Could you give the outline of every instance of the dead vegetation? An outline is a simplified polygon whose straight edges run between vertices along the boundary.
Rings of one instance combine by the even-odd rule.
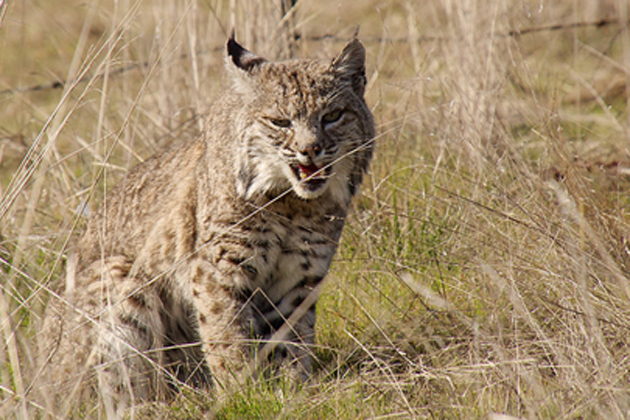
[[[66,256],[88,213],[128,168],[163,148],[196,135],[200,117],[222,87],[223,43],[233,25],[242,44],[268,57],[328,56],[360,26],[360,37],[368,48],[368,98],[379,125],[377,157],[344,234],[343,242],[318,306],[318,373],[301,388],[256,382],[218,401],[209,395],[183,394],[173,403],[141,406],[129,416],[188,418],[494,418],[627,418],[630,414],[628,330],[630,326],[629,231],[630,36],[626,1],[373,1],[336,3],[299,1],[285,16],[279,2],[165,1],[123,2],[0,3],[0,312],[2,343],[0,350],[0,417],[60,417],[30,398],[37,385],[36,331],[44,305],[61,289]],[[70,401],[70,414],[102,418],[104,407]]]

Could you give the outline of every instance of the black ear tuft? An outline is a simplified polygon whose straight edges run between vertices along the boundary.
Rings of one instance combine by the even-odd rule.
[[[227,53],[234,65],[243,70],[249,72],[258,65],[266,61],[265,59],[250,52],[237,43],[234,38],[234,29],[227,43]]]

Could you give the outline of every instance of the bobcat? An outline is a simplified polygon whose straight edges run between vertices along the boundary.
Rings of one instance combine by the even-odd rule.
[[[309,346],[314,341],[315,301],[307,297],[326,275],[335,252],[350,205],[373,155],[374,120],[365,102],[365,49],[354,37],[332,61],[302,60],[271,62],[244,49],[231,37],[227,43],[226,67],[233,85],[209,111],[203,136],[154,157],[135,167],[108,195],[99,210],[92,216],[68,266],[68,281],[62,299],[52,299],[46,314],[43,349],[52,382],[77,380],[76,373],[84,371],[82,379],[98,378],[100,392],[111,398],[154,398],[184,384],[196,387],[225,384],[249,374],[250,360],[299,307],[303,307],[300,319],[291,323],[285,338],[266,359],[286,366],[298,376],[306,377],[312,368]]]

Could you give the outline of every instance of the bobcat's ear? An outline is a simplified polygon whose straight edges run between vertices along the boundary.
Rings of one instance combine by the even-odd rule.
[[[227,53],[228,63],[245,72],[250,72],[258,65],[266,61],[264,58],[250,52],[237,43],[234,38],[234,30],[227,42]]]
[[[234,29],[226,45],[227,54],[226,61],[226,67],[232,78],[236,90],[242,93],[250,93],[252,89],[250,77],[255,69],[262,63],[267,60],[250,52],[237,43],[234,38]]]
[[[365,65],[366,54],[365,49],[358,39],[354,38],[346,44],[341,52],[332,60],[331,69],[336,76],[349,81],[355,91],[359,96],[363,96],[366,84]]]

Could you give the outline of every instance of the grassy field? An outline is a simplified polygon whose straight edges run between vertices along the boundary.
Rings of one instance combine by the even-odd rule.
[[[39,2],[0,2],[0,357],[0,418],[56,418],[30,398],[37,386],[36,333],[46,303],[62,284],[66,256],[85,223],[85,215],[127,170],[155,152],[199,133],[201,117],[224,86],[223,49],[231,26],[244,46],[268,58],[333,56],[358,27],[368,53],[368,100],[378,124],[377,155],[344,232],[343,240],[319,302],[315,376],[297,389],[282,383],[255,382],[227,396],[184,394],[172,403],[148,404],[128,413],[132,418],[306,419],[421,418],[474,419],[621,419],[630,417],[630,72],[629,6],[625,0],[479,0],[301,1],[283,18],[278,1],[110,0]],[[79,418],[104,418],[103,407],[68,401],[68,411]]]

